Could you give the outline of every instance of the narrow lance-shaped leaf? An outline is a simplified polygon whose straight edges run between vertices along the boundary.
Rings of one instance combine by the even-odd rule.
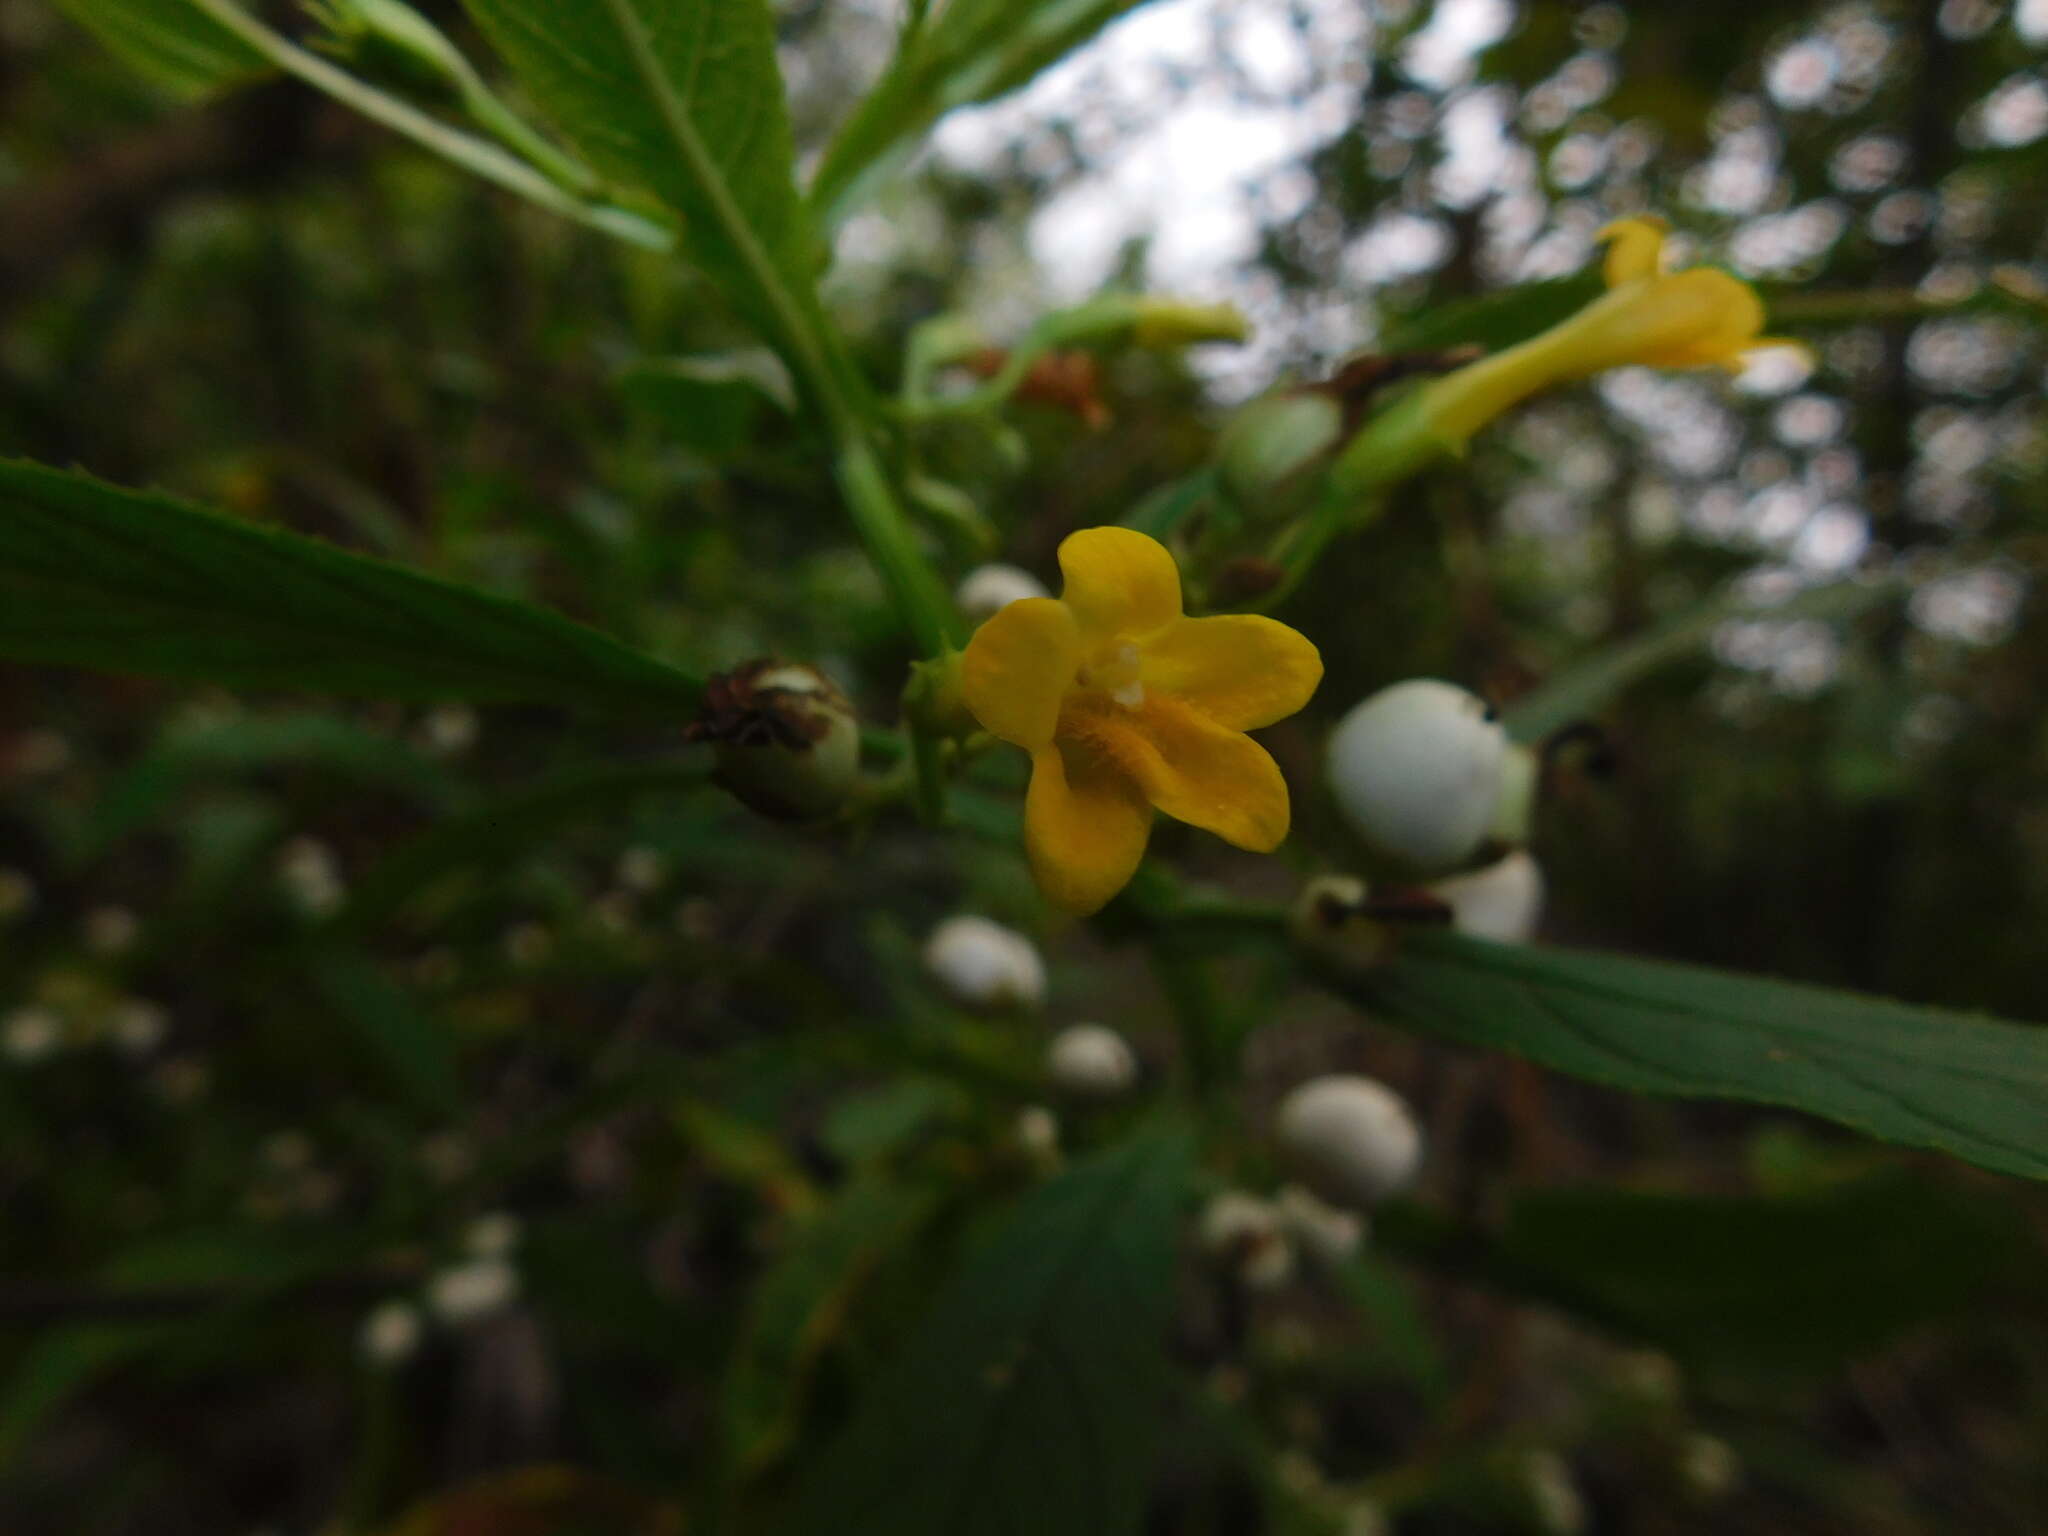
[[[605,175],[652,191],[684,215],[684,250],[770,338],[783,345],[792,341],[790,303],[807,304],[814,285],[815,247],[794,185],[792,133],[774,48],[774,18],[765,0],[464,0],[469,11],[556,123]]]
[[[1168,1377],[1166,1350],[1178,1216],[1191,1165],[1192,1141],[1178,1126],[1150,1130],[1075,1167],[1030,1195],[948,1284],[922,1328],[862,1403],[855,1419],[801,1491],[791,1532],[810,1536],[946,1536],[997,1530],[1016,1536],[1122,1536],[1138,1526]]]
[[[135,68],[181,96],[197,96],[266,70],[266,61],[249,46],[186,0],[56,0],[59,9],[93,32]]]
[[[1361,1001],[1412,1030],[1470,1045],[1506,1050],[1563,1072],[1632,1091],[1777,1104],[1828,1118],[1884,1140],[1939,1149],[1994,1170],[2048,1179],[2048,1028],[1696,967],[1439,935],[1413,935],[1394,964],[1360,986]]]
[[[1143,1],[1139,0],[951,0],[930,22],[907,38],[887,72],[853,113],[828,150],[810,189],[813,206],[834,220],[852,210],[864,193],[902,160],[943,114],[957,107],[989,101],[1017,89]]]
[[[699,686],[693,678],[546,609],[338,550],[312,538],[243,524],[158,495],[121,490],[88,477],[0,458],[0,658],[214,682],[223,686],[313,690],[418,699],[514,700],[680,713],[693,709]]]

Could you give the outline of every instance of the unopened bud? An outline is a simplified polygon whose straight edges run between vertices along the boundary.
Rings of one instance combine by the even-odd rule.
[[[1472,853],[1484,837],[1500,803],[1509,742],[1486,702],[1453,684],[1417,678],[1388,687],[1359,704],[1344,717],[1330,739],[1327,756],[1328,780],[1340,809],[1364,841],[1426,868],[1447,868]]]
[[[1047,1054],[1047,1073],[1056,1087],[1077,1099],[1111,1100],[1128,1092],[1137,1079],[1138,1062],[1128,1043],[1115,1031],[1099,1024],[1078,1024],[1061,1031],[1052,1041]]]
[[[470,88],[475,72],[448,37],[422,14],[398,0],[328,0],[310,8],[328,33],[321,45],[328,51],[346,59],[365,74],[426,94],[461,98]]]
[[[1373,969],[1392,957],[1396,937],[1391,927],[1364,912],[1370,890],[1365,880],[1351,875],[1322,875],[1305,882],[1291,909],[1289,925],[1292,938],[1308,958],[1339,974],[1355,974]]]
[[[1269,509],[1275,497],[1338,445],[1343,431],[1343,407],[1333,396],[1318,390],[1268,395],[1240,409],[1225,427],[1217,447],[1217,468],[1223,487],[1242,510],[1255,517]]]
[[[851,703],[830,680],[808,665],[761,660],[709,680],[701,713],[688,729],[687,739],[712,743],[716,754],[717,781],[756,812],[781,820],[815,820],[843,807],[859,781],[859,724]]]
[[[1545,886],[1540,866],[1526,850],[1518,849],[1492,865],[1432,883],[1427,889],[1451,908],[1455,931],[1503,943],[1527,943],[1533,935],[1541,915]]]
[[[373,1365],[387,1367],[401,1364],[417,1350],[423,1331],[422,1320],[417,1310],[408,1303],[394,1300],[379,1305],[364,1320],[358,1336],[360,1350]]]
[[[1342,1207],[1365,1209],[1406,1185],[1415,1175],[1421,1159],[1421,1134],[1405,1101],[1385,1085],[1360,1075],[1332,1075],[1315,1079],[1291,1091],[1279,1108],[1275,1128],[1280,1153],[1299,1179],[1322,1198]]]
[[[943,921],[929,935],[923,953],[926,966],[957,1003],[974,1010],[1034,1010],[1042,1005],[1047,984],[1043,963],[1035,946],[1025,936],[982,917],[962,914]]]

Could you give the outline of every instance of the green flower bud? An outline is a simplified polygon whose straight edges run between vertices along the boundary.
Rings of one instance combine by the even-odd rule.
[[[1319,390],[1268,395],[1239,410],[1224,428],[1217,450],[1217,468],[1224,489],[1242,509],[1255,515],[1267,510],[1275,493],[1286,490],[1337,446],[1343,434],[1343,406],[1332,396]]]
[[[480,84],[471,65],[439,27],[401,0],[327,0],[308,8],[329,34],[321,45],[372,77],[386,80],[422,95],[463,101]]]
[[[860,731],[855,709],[839,689],[813,667],[764,659],[710,679],[702,712],[688,730],[688,739],[714,745],[718,782],[755,811],[779,820],[816,820],[844,806],[859,782]]]

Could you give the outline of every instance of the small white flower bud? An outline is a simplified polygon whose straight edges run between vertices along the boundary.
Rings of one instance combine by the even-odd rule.
[[[1029,1160],[1044,1167],[1056,1166],[1060,1157],[1060,1132],[1057,1118],[1051,1109],[1043,1105],[1028,1105],[1019,1111],[1014,1129],[1017,1145]]]
[[[616,863],[615,876],[620,885],[637,894],[649,894],[660,888],[667,875],[667,861],[661,852],[654,848],[642,845],[635,845],[623,850]]]
[[[1366,1230],[1366,1221],[1358,1212],[1338,1209],[1301,1185],[1290,1184],[1281,1189],[1276,1202],[1285,1232],[1305,1254],[1326,1267],[1337,1268],[1354,1256],[1362,1245]]]
[[[1359,1075],[1328,1075],[1295,1088],[1281,1103],[1274,1128],[1280,1151],[1297,1176],[1317,1194],[1338,1206],[1363,1209],[1406,1185],[1414,1177],[1421,1159],[1421,1134],[1406,1103],[1386,1085]]]
[[[24,1065],[39,1062],[54,1053],[62,1042],[62,1022],[56,1013],[47,1008],[30,1005],[11,1010],[0,1023],[0,1047],[11,1060]]]
[[[309,835],[292,838],[279,852],[278,862],[279,877],[290,899],[308,916],[319,917],[331,914],[344,903],[346,887],[333,851],[326,843]]]
[[[860,726],[850,700],[817,668],[762,659],[709,680],[703,709],[688,730],[688,738],[714,745],[718,782],[750,808],[779,820],[814,820],[832,814],[844,805],[859,784]]]
[[[423,1323],[417,1309],[408,1303],[394,1300],[385,1302],[371,1311],[364,1320],[358,1336],[359,1347],[367,1360],[381,1368],[401,1364],[416,1352],[423,1333]]]
[[[1524,1457],[1521,1470],[1531,1516],[1538,1529],[1552,1536],[1577,1536],[1587,1528],[1587,1510],[1568,1463],[1554,1451],[1536,1449]]]
[[[464,704],[450,703],[435,707],[424,716],[418,728],[418,739],[425,750],[436,756],[449,757],[465,753],[475,742],[479,732],[479,718],[475,710]]]
[[[0,925],[33,911],[38,901],[38,893],[34,882],[23,872],[10,868],[0,868]]]
[[[964,616],[972,623],[979,624],[1012,602],[1026,598],[1050,596],[1047,588],[1032,574],[1014,565],[996,563],[982,565],[969,572],[955,589],[955,601]]]
[[[1454,930],[1503,943],[1527,943],[1533,935],[1541,915],[1545,886],[1539,865],[1527,851],[1519,849],[1492,865],[1432,883],[1427,889],[1452,908]]]
[[[1111,1100],[1128,1092],[1137,1079],[1138,1063],[1128,1043],[1115,1031],[1099,1024],[1081,1024],[1068,1027],[1055,1036],[1047,1051],[1047,1072],[1056,1088],[1079,1099]]]
[[[1043,964],[1035,946],[1025,936],[982,917],[962,914],[943,921],[931,933],[922,952],[926,966],[955,1001],[968,1008],[980,1010],[1035,1010],[1042,1005],[1047,984]]]
[[[1679,1476],[1689,1491],[1701,1499],[1715,1499],[1730,1493],[1741,1480],[1742,1468],[1739,1456],[1725,1441],[1710,1435],[1696,1432],[1687,1435],[1680,1448],[1678,1460]]]
[[[1202,1251],[1235,1274],[1244,1285],[1257,1290],[1271,1290],[1285,1283],[1293,1273],[1293,1252],[1286,1239],[1279,1208],[1271,1202],[1242,1191],[1229,1190],[1212,1197],[1199,1219],[1198,1238]]]
[[[1471,853],[1485,835],[1501,798],[1509,739],[1483,700],[1446,682],[1417,678],[1388,687],[1354,707],[1337,726],[1327,748],[1327,778],[1340,809],[1364,841],[1426,868],[1448,868]]]
[[[465,1229],[462,1241],[464,1249],[478,1258],[501,1259],[509,1255],[522,1237],[522,1224],[516,1216],[506,1212],[491,1212],[474,1219]]]
[[[430,1280],[425,1293],[429,1307],[447,1323],[458,1326],[481,1319],[511,1304],[519,1290],[518,1272],[501,1258],[481,1258],[437,1272]]]
[[[140,924],[135,914],[127,908],[118,906],[104,906],[89,911],[83,920],[82,935],[86,948],[95,954],[107,957],[117,956],[132,947],[139,932]]]
[[[144,999],[127,997],[115,1006],[110,1021],[110,1036],[117,1049],[132,1057],[147,1056],[160,1046],[169,1028],[169,1015],[163,1007]]]

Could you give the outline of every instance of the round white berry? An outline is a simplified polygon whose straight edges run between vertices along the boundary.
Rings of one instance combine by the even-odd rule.
[[[1340,809],[1363,840],[1432,870],[1449,867],[1470,854],[1486,833],[1502,794],[1509,739],[1482,699],[1451,684],[1431,679],[1416,679],[1390,686],[1355,706],[1340,722],[1329,741],[1326,776]]]
[[[1026,598],[1050,596],[1047,588],[1032,574],[1014,565],[994,563],[980,566],[969,572],[958,585],[954,594],[957,606],[970,622],[981,623],[1012,602]]]
[[[1056,1088],[1079,1099],[1113,1099],[1127,1092],[1137,1079],[1138,1062],[1129,1045],[1118,1032],[1098,1024],[1078,1024],[1063,1030],[1053,1038],[1047,1053],[1047,1072]]]
[[[1421,1134],[1406,1103],[1385,1085],[1363,1076],[1331,1075],[1312,1080],[1292,1091],[1282,1102],[1276,1120],[1276,1136],[1281,1153],[1298,1178],[1322,1198],[1342,1207],[1365,1208],[1404,1186],[1415,1176],[1421,1157]]]
[[[1035,1009],[1042,1004],[1046,985],[1044,967],[1036,948],[1027,938],[982,916],[960,915],[945,920],[929,935],[924,950],[924,963],[950,995],[963,1006],[980,1010]]]
[[[1455,931],[1504,943],[1526,943],[1532,937],[1540,917],[1546,885],[1539,865],[1526,850],[1517,850],[1492,865],[1433,883],[1428,889],[1452,908]]]

